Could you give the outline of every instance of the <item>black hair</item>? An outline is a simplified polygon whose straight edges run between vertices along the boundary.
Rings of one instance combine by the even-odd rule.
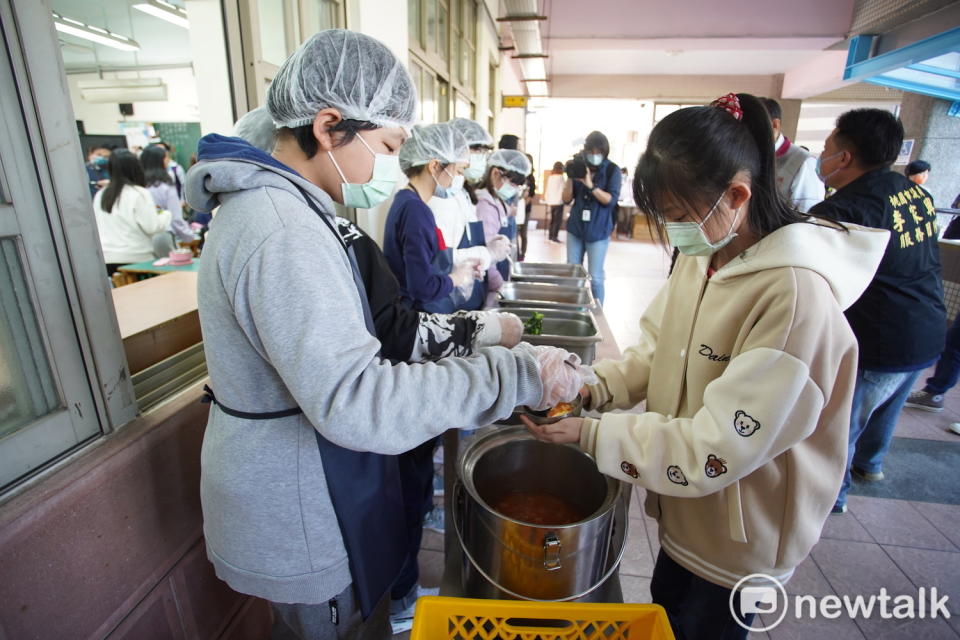
[[[602,133],[598,131],[592,131],[586,138],[584,144],[584,150],[598,149],[606,159],[609,154],[609,142],[606,136]]]
[[[426,170],[428,163],[423,164],[410,167],[402,171],[406,177],[412,178],[422,173]],[[451,165],[451,163],[444,163],[438,160],[441,170],[445,169]]]
[[[169,184],[173,184],[173,180],[170,177],[164,165],[164,161],[167,156],[167,152],[161,145],[153,144],[144,149],[140,156],[140,162],[143,168],[144,173],[145,185],[151,185],[160,183]]]
[[[101,208],[108,213],[112,212],[115,204],[124,188],[128,185],[146,187],[143,169],[136,155],[126,149],[118,149],[111,153],[108,166],[110,177],[110,183],[103,189]]]
[[[851,152],[857,162],[862,168],[871,169],[891,166],[896,159],[901,149],[904,133],[902,122],[888,110],[864,108],[851,110],[840,115],[836,122],[835,139],[839,147]]]
[[[501,149],[518,150],[519,141],[519,137],[513,134],[505,134],[501,136],[498,144],[498,148]]]
[[[911,176],[931,170],[931,165],[927,162],[923,160],[917,160],[912,162],[911,162],[906,166],[905,173],[906,176]]]
[[[647,147],[634,172],[634,195],[638,208],[645,213],[662,244],[667,245],[662,211],[666,200],[671,198],[689,210],[705,212],[726,190],[737,173],[743,170],[750,175],[751,195],[748,218],[751,230],[762,237],[788,224],[806,221],[806,216],[788,206],[776,189],[775,156],[771,123],[766,110],[760,100],[750,94],[738,94],[743,119],[739,120],[723,109],[712,106],[687,107],[673,112],[658,123],[650,134]]]
[[[759,99],[765,108],[771,120],[776,119],[782,119],[782,111],[781,106],[775,99],[764,97]]]
[[[491,145],[483,144],[473,144],[469,146],[470,151],[478,152],[485,151],[490,151],[494,149]]]
[[[169,153],[171,150],[171,145],[168,143],[164,141],[159,141],[157,144],[161,146]]]
[[[558,161],[553,164],[553,168],[552,169],[553,173],[563,173],[564,168],[564,164]]]
[[[88,155],[98,150],[104,150],[108,151],[112,150],[105,144],[94,144],[88,148],[87,153]]]
[[[328,133],[340,133],[344,134],[333,144],[334,148],[342,147],[353,141],[359,131],[376,130],[378,125],[366,121],[343,119],[328,129]],[[287,133],[293,136],[308,159],[313,158],[319,150],[317,140],[313,132],[313,122],[297,127],[285,127],[278,130],[280,134]]]

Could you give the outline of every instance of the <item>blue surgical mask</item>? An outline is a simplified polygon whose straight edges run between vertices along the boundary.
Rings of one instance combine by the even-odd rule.
[[[816,165],[816,173],[818,177],[822,182],[826,183],[826,180],[841,169],[839,167],[825,176],[822,173],[822,162],[825,158],[822,154],[817,158]],[[826,157],[827,160],[834,158],[842,154],[844,152],[842,151],[836,153]]]
[[[598,166],[602,163],[603,159],[603,154],[588,154],[586,157],[588,163],[594,166]]]
[[[360,141],[374,157],[374,162],[371,179],[365,183],[349,183],[333,156],[332,152],[328,151],[328,155],[333,163],[341,178],[343,205],[349,207],[368,209],[374,207],[383,202],[392,194],[401,173],[398,156],[375,153],[365,141],[362,136],[356,135]]]
[[[694,222],[666,222],[665,226],[669,243],[685,255],[694,256],[709,256],[725,246],[737,235],[734,230],[739,214],[739,209],[736,211],[727,234],[720,240],[711,243],[707,238],[703,228],[707,221],[715,212],[723,197],[723,193],[700,223]]]
[[[101,156],[96,156],[93,160],[93,164],[98,167],[105,167],[108,165],[109,159],[105,157]]]
[[[508,202],[518,195],[519,191],[518,187],[510,182],[505,180],[500,188],[496,189],[496,193],[503,201]]]
[[[486,169],[487,161],[487,154],[483,153],[471,153],[469,159],[469,165],[463,172],[466,179],[475,182],[482,178]]]
[[[440,185],[436,177],[431,176],[435,182],[434,197],[445,199],[450,197],[454,194],[453,183],[457,179],[450,175],[446,168],[441,171],[451,177],[452,182],[450,187],[444,187]]]

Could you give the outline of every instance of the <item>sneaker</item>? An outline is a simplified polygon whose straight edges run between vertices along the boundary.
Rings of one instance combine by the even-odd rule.
[[[872,472],[868,472],[853,466],[851,468],[851,474],[862,480],[869,482],[879,482],[884,479],[884,475],[882,471]]]
[[[911,392],[905,403],[905,406],[930,412],[938,413],[944,410],[943,394],[933,394],[922,390]]]
[[[442,534],[444,533],[445,515],[442,507],[435,507],[426,514],[424,521],[423,528]]]
[[[947,430],[955,434],[960,435],[960,422],[954,422],[948,425]]]
[[[439,588],[424,588],[417,585],[415,592],[400,600],[391,600],[390,620],[392,631],[394,635],[406,632],[412,629],[416,604],[416,600],[420,597],[427,596],[434,596],[439,595]]]
[[[845,514],[847,511],[847,505],[845,504],[834,505],[831,511],[831,514]]]

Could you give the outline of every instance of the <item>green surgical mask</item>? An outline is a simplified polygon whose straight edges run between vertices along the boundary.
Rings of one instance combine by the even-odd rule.
[[[487,161],[487,157],[485,153],[470,153],[469,165],[463,172],[464,177],[471,182],[476,182],[482,178],[486,169]]]
[[[736,224],[739,214],[739,208],[735,214],[728,232],[722,239],[712,243],[708,240],[703,230],[703,226],[713,214],[723,197],[723,193],[700,223],[692,222],[666,222],[665,226],[669,243],[685,255],[694,256],[709,256],[725,246],[737,235],[733,230]]]
[[[367,209],[374,207],[383,202],[393,193],[400,174],[399,160],[398,156],[375,153],[361,136],[356,136],[374,157],[374,164],[371,179],[365,183],[349,183],[330,151],[328,155],[336,168],[342,180],[342,194],[344,206]]]

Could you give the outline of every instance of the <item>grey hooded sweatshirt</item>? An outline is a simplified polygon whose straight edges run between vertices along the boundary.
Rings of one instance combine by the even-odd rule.
[[[523,351],[491,346],[468,358],[451,358],[436,363],[392,365],[378,356],[379,342],[367,331],[350,261],[332,230],[307,206],[297,184],[333,219],[332,201],[327,194],[269,156],[239,140],[213,135],[201,140],[201,160],[187,176],[187,199],[192,208],[207,212],[218,206],[199,272],[199,310],[210,382],[219,401],[238,411],[262,413],[300,407],[304,413],[282,419],[250,420],[232,417],[212,405],[202,448],[201,494],[207,550],[218,576],[237,591],[284,603],[325,603],[352,583],[343,541],[327,487],[314,429],[336,445],[355,450],[399,455],[449,428],[485,425],[508,416],[516,405],[538,403],[543,391],[534,357]]]

